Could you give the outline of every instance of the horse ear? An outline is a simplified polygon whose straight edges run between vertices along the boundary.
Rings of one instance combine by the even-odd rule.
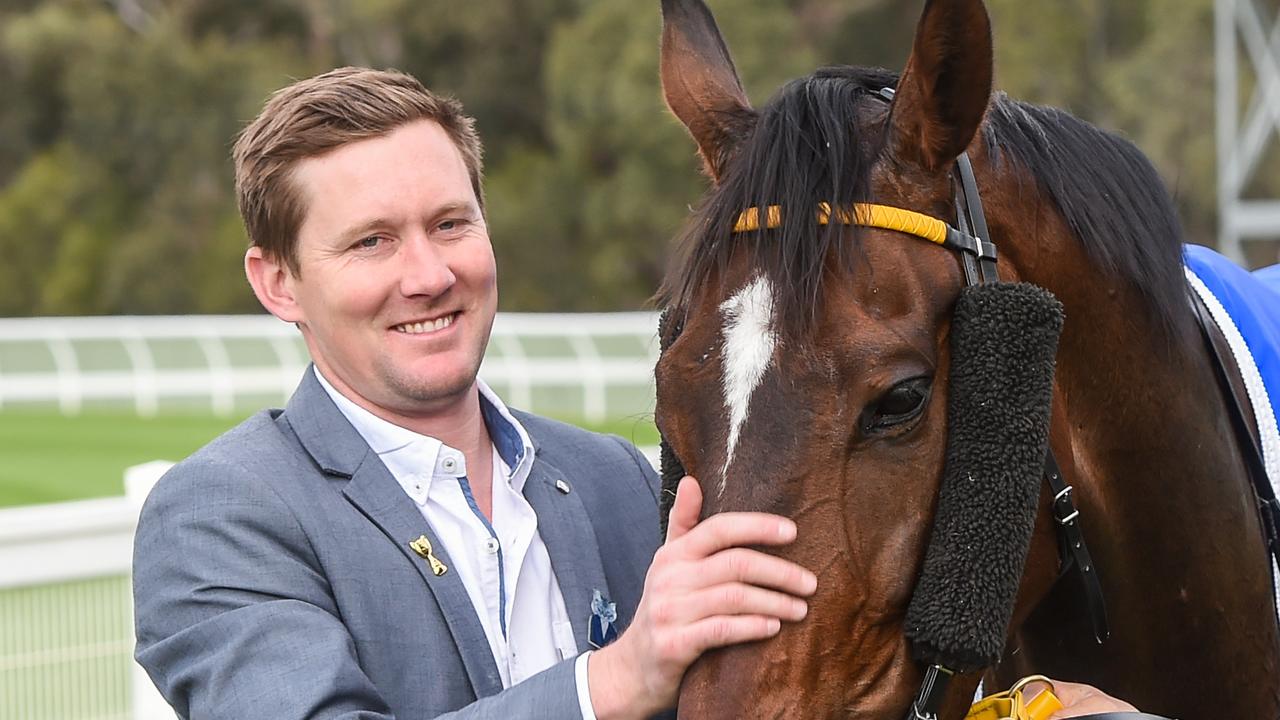
[[[661,80],[667,105],[687,128],[697,144],[708,175],[717,182],[741,134],[754,116],[728,50],[709,9],[702,0],[662,0],[663,29],[661,52]]]
[[[909,60],[898,85],[891,116],[892,149],[896,157],[931,170],[937,170],[950,165],[969,145],[981,124],[992,94],[993,56],[990,21],[982,0],[927,0],[917,31]]]

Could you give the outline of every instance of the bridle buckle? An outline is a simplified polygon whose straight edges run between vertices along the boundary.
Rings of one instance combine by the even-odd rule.
[[[1059,525],[1067,525],[1071,523],[1079,517],[1080,512],[1074,505],[1070,497],[1074,489],[1072,485],[1067,485],[1056,493],[1053,499],[1053,504],[1055,519]]]

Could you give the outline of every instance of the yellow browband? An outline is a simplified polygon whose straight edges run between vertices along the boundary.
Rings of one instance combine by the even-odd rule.
[[[866,203],[857,203],[852,206],[852,211],[840,210],[836,212],[838,223],[884,229],[907,233],[940,245],[947,241],[948,225],[940,220],[920,213],[890,206]],[[735,233],[756,231],[760,229],[759,208],[752,207],[740,213],[734,228]],[[781,225],[781,206],[774,205],[767,208],[767,228],[772,229]],[[818,222],[822,225],[828,224],[832,213],[830,204],[823,202],[818,205]]]

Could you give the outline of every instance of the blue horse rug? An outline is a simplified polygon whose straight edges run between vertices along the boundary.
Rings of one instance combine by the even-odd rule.
[[[1183,251],[1187,277],[1192,287],[1205,303],[1226,339],[1241,370],[1261,436],[1264,465],[1271,481],[1280,496],[1280,431],[1277,426],[1277,404],[1280,400],[1280,264],[1250,273],[1211,249],[1188,244]]]
[[[1280,398],[1280,264],[1250,273],[1211,249],[1187,244],[1184,249],[1185,272],[1190,285],[1204,302],[1212,318],[1224,335],[1242,374],[1260,436],[1264,468],[1276,495],[1280,498],[1280,432],[1277,421]]]

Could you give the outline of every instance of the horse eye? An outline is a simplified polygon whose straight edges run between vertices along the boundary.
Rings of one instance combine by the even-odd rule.
[[[861,424],[864,433],[869,434],[887,430],[915,419],[923,410],[928,399],[931,386],[929,377],[917,377],[897,384],[864,411]]]

